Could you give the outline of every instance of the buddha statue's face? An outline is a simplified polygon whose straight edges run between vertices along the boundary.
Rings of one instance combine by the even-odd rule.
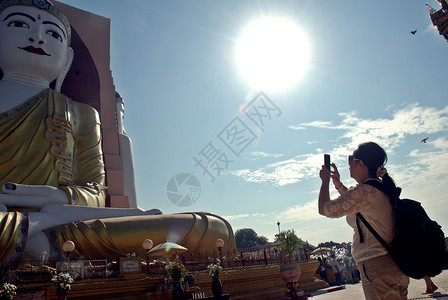
[[[67,37],[67,33],[64,26],[61,21],[54,16],[46,12],[33,7],[23,6],[12,6],[5,9],[0,15],[0,68],[4,74],[11,73],[26,76],[30,76],[42,78],[49,82],[53,81],[67,65],[70,55],[71,48],[68,46]]]

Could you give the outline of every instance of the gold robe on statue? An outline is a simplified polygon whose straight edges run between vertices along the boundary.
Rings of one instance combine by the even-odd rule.
[[[100,125],[98,113],[88,105],[78,103],[48,88],[14,109],[0,115],[0,184],[11,182],[33,185],[48,185],[62,189],[68,194],[69,204],[76,205],[98,207],[105,207],[105,175],[101,144]],[[210,253],[215,250],[215,242],[219,237],[225,241],[224,251],[230,253],[235,250],[235,242],[233,232],[229,223],[221,217],[208,213],[181,213],[183,214],[134,216],[75,222],[46,229],[45,232],[49,240],[51,250],[50,257],[60,259],[64,256],[61,245],[68,240],[74,241],[76,246],[73,256],[88,259],[107,257],[112,258],[126,255],[128,253],[136,253],[141,256],[145,255],[142,243],[147,238],[153,239],[154,245],[168,241],[172,241],[187,247],[190,252],[203,253]],[[14,208],[8,208],[10,213],[0,213],[0,260],[6,262],[4,267],[12,267],[19,261],[27,238],[28,220],[27,213],[14,212]]]
[[[7,182],[35,185],[47,185],[59,188],[66,192],[70,204],[77,205],[101,207],[105,207],[105,176],[101,145],[100,123],[98,113],[90,106],[73,101],[65,96],[50,89],[47,89],[11,110],[0,114],[0,186]],[[0,259],[7,267],[15,265],[22,255],[27,236],[28,226],[28,217],[26,212],[22,213],[16,212],[14,207],[8,207],[9,213],[0,213]],[[27,210],[20,207],[21,211]]]
[[[46,185],[60,188],[68,194],[69,204],[100,207],[105,207],[105,193],[104,189],[105,175],[101,144],[100,123],[98,113],[90,106],[73,101],[65,96],[50,89],[47,89],[10,111],[0,114],[0,185],[10,182],[33,185]]]
[[[214,214],[200,212],[198,213],[184,213],[164,215],[139,216],[112,218],[97,220],[75,222],[55,227],[45,230],[52,246],[51,256],[59,260],[65,258],[65,253],[61,250],[64,242],[70,240],[74,242],[76,246],[74,251],[71,255],[72,258],[86,258],[93,259],[108,258],[113,259],[134,252],[138,257],[145,257],[146,251],[142,245],[143,241],[149,237],[155,245],[170,241],[179,244],[187,248],[189,252],[204,255],[210,255],[217,250],[215,245],[216,239],[221,238],[224,242],[223,252],[233,257],[235,249],[235,241],[232,228],[226,220]]]

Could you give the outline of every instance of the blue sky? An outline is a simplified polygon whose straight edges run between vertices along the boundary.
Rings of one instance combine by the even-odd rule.
[[[314,244],[331,240],[339,242],[351,241],[352,231],[343,219],[328,219],[317,214],[317,199],[320,182],[318,173],[323,161],[323,153],[330,153],[333,161],[338,165],[344,185],[350,186],[356,183],[348,174],[347,158],[360,142],[375,141],[384,147],[389,156],[388,171],[403,189],[402,196],[420,200],[432,219],[436,219],[448,233],[448,179],[448,112],[446,86],[448,44],[432,25],[424,1],[283,1],[215,1],[63,0],[62,2],[111,19],[111,68],[116,88],[125,99],[125,130],[133,142],[138,202],[143,209],[159,208],[165,213],[189,211],[209,211],[225,217],[235,229],[250,228],[272,240],[278,229],[294,229],[299,237]],[[310,57],[307,70],[295,86],[281,90],[254,89],[241,75],[235,54],[240,38],[249,25],[262,17],[273,17],[292,21],[307,36]],[[173,203],[167,193],[168,183],[176,174],[187,174],[198,180],[191,185],[200,184],[200,190],[179,188],[179,196],[193,192],[192,204],[187,206]],[[222,170],[212,178],[194,161],[213,149],[219,151]],[[234,153],[228,146],[231,128],[246,128]],[[249,114],[256,109],[271,113],[260,127],[245,114],[244,107]],[[439,10],[436,0],[429,0],[429,4]],[[264,62],[260,61],[260,73],[264,70]],[[428,136],[427,143],[419,142]]]

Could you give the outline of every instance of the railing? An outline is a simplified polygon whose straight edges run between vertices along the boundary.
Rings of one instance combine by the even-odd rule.
[[[119,271],[118,264],[104,259],[99,260],[80,260],[72,261],[68,260],[62,261],[58,261],[55,268],[43,265],[38,261],[27,261],[15,269],[6,270],[2,270],[2,278],[6,277],[8,282],[31,283],[50,282],[53,274],[63,272],[68,273],[76,280],[81,280],[102,278],[115,277],[119,277]]]
[[[98,260],[59,261],[56,269],[41,265],[39,262],[29,261],[21,267],[15,270],[4,270],[4,273],[8,273],[11,279],[16,278],[23,282],[30,282],[49,281],[51,272],[69,272],[75,280],[80,280],[116,277],[120,277],[120,270],[118,260],[109,260],[104,259]],[[220,264],[225,268],[240,268],[256,266],[279,264],[286,261],[285,259],[276,248],[277,247],[260,247],[247,249],[243,249],[230,253],[220,253],[216,251],[210,253],[206,253],[201,255],[197,253],[185,253],[180,255],[179,258],[186,267],[187,271],[194,272],[207,270],[207,266],[220,260]],[[161,259],[150,261],[148,269],[145,258],[141,258],[142,268],[142,272],[151,275],[161,275],[166,274],[165,268],[166,264],[165,260]],[[308,252],[303,248],[298,249],[291,261],[307,261],[309,258]]]
[[[193,253],[180,255],[180,258],[187,269],[193,271],[206,270],[208,265],[216,262],[217,258],[221,260],[220,264],[225,268],[230,268],[252,266],[278,264],[286,261],[285,257],[281,255],[279,251],[274,247],[256,247],[258,248],[243,249],[231,253],[221,254],[214,252],[209,255],[200,255]],[[291,260],[294,261],[309,261],[309,256],[308,251],[304,248],[299,248],[294,254]]]
[[[57,262],[56,268],[57,272],[66,272],[70,274],[75,279],[80,279],[84,280],[86,279],[107,278],[112,273],[108,269],[108,263],[107,259],[103,259],[99,260],[87,260],[67,261],[63,261]]]

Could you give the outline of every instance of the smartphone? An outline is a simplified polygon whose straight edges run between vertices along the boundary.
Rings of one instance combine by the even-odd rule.
[[[326,169],[330,170],[330,155],[328,154],[324,154],[324,165]]]

